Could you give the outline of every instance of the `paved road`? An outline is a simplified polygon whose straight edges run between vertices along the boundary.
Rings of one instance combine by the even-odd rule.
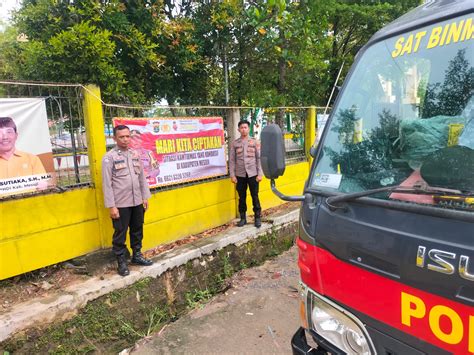
[[[272,260],[268,261],[262,266],[245,270],[234,276],[232,280],[232,287],[224,294],[218,295],[202,308],[194,310],[174,323],[170,324],[160,333],[149,339],[140,341],[133,350],[133,354],[255,354],[263,353],[276,354],[291,354],[290,339],[300,324],[298,307],[299,301],[298,291],[299,273],[296,263],[297,254],[295,246],[291,250]]]

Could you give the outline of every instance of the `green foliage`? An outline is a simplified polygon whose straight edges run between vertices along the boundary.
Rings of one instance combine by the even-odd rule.
[[[425,118],[440,115],[449,115],[453,116],[460,115],[463,109],[471,98],[471,88],[473,87],[474,75],[474,69],[466,58],[466,50],[464,49],[459,51],[450,62],[445,74],[444,81],[428,85],[424,99],[424,103],[421,116]]]
[[[4,33],[0,32],[0,78],[9,79],[13,79],[18,77],[17,72],[16,59],[17,61],[21,51],[20,44],[16,40],[17,33],[16,29],[12,27],[8,27]]]
[[[152,278],[151,277],[148,277],[141,279],[134,284],[133,287],[138,291],[142,291],[148,287],[152,280]]]
[[[22,52],[25,71],[23,73],[27,78],[38,80],[45,78],[52,81],[66,81],[76,82],[95,83],[103,88],[108,95],[119,95],[124,88],[125,74],[114,65],[113,60],[115,46],[114,42],[110,40],[111,34],[108,30],[102,30],[88,22],[82,22],[56,34],[46,42],[32,40],[26,43]]]
[[[285,1],[278,1],[266,2],[260,1],[255,7],[254,18],[250,18],[250,22],[254,24],[256,31],[258,52],[257,63],[263,67],[257,69],[251,76],[257,90],[252,93],[252,100],[257,105],[265,106],[269,105],[276,106],[292,104],[296,105],[308,102],[319,102],[320,96],[315,88],[320,72],[325,72],[327,65],[324,60],[324,56],[327,46],[326,32],[329,25],[326,16],[320,16],[327,10],[325,2],[292,2],[286,5]]]
[[[326,56],[329,60],[329,69],[324,79],[325,91],[329,95],[330,89],[336,80],[339,69],[344,62],[342,74],[340,81],[341,83],[349,69],[357,52],[370,38],[377,31],[409,10],[419,5],[422,1],[418,0],[384,1],[380,0],[375,1],[371,0],[328,0],[328,10],[330,29],[330,51],[328,51]]]
[[[141,338],[147,337],[158,330],[162,325],[163,321],[167,319],[169,315],[167,311],[158,306],[151,310],[146,312],[146,326],[144,330],[136,329],[130,321],[122,320],[122,325],[121,329],[128,334],[133,337],[134,336]]]
[[[164,0],[103,1],[93,0],[58,1],[54,0],[24,0],[13,18],[13,25],[0,35],[0,78],[91,83],[101,86],[105,100],[128,103],[153,103],[163,98],[172,104],[224,104],[226,84],[224,77],[228,73],[229,104],[265,106],[324,104],[328,97],[340,66],[345,61],[342,80],[353,60],[355,53],[378,29],[418,4],[420,0],[385,1],[379,0],[299,0],[207,1],[185,0],[178,1]],[[17,42],[16,38],[21,32],[28,37],[28,42]],[[277,118],[282,119],[282,112],[276,112]]]
[[[233,275],[235,270],[228,256],[226,255],[227,256],[223,257],[223,274],[224,278],[227,278]]]
[[[206,288],[207,289],[201,290],[197,289],[191,292],[187,292],[185,295],[186,303],[188,308],[192,309],[197,307],[212,298],[213,294],[210,290]]]

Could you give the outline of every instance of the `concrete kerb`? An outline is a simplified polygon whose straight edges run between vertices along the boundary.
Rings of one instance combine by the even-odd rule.
[[[252,224],[241,228],[233,228],[209,238],[201,239],[189,244],[177,247],[154,258],[154,265],[147,267],[142,267],[137,270],[131,270],[130,275],[124,278],[118,275],[109,275],[105,278],[93,277],[84,282],[78,283],[67,287],[58,294],[44,298],[28,301],[15,306],[12,310],[0,315],[0,343],[16,333],[41,324],[50,323],[55,320],[64,320],[72,316],[89,302],[104,295],[131,285],[147,277],[156,278],[168,270],[185,264],[189,261],[214,252],[233,244],[237,246],[244,244],[250,240],[266,234],[270,231],[281,228],[298,220],[298,209],[282,215],[272,218],[271,223],[263,223],[261,228],[257,230]]]

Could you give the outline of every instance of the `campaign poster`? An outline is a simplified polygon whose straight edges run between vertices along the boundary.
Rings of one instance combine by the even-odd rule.
[[[45,98],[1,98],[0,103],[0,199],[9,196],[22,193],[42,191],[55,185],[53,156],[48,125]]]
[[[225,155],[225,146],[223,122],[222,117],[178,117],[174,118],[113,118],[113,126],[124,125],[130,127],[131,137],[130,147],[139,151],[148,183],[150,187],[155,187],[193,181],[227,174],[227,163]]]

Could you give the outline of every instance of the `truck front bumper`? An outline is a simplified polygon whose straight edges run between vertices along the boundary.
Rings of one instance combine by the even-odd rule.
[[[313,331],[311,331],[311,335],[314,340],[317,344],[317,348],[311,347],[308,343],[306,337],[306,333],[304,328],[300,327],[293,336],[291,342],[292,350],[293,354],[298,355],[303,355],[307,354],[314,355],[327,355],[328,352],[332,354],[346,354]]]

